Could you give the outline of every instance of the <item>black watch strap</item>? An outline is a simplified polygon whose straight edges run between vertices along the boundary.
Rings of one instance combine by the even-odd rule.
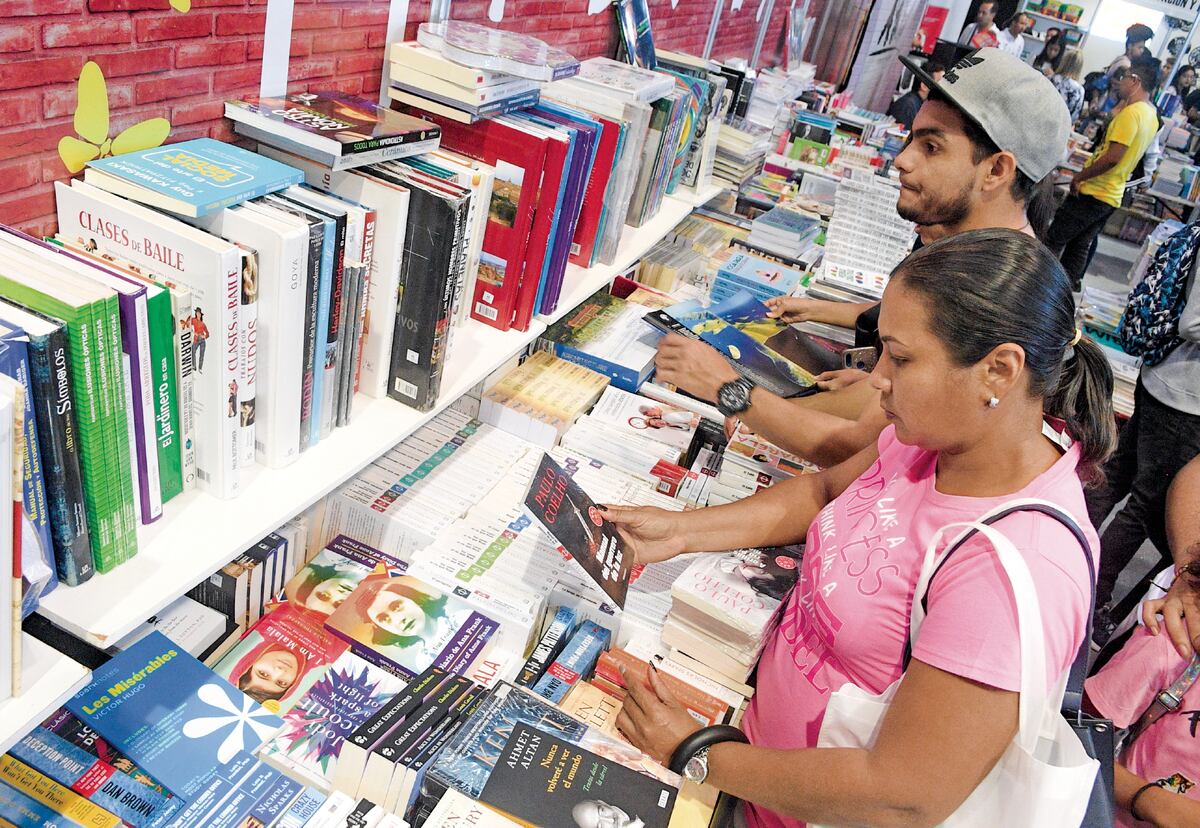
[[[699,750],[723,742],[732,742],[749,743],[749,739],[743,731],[730,725],[720,724],[703,728],[684,739],[675,749],[671,756],[668,768],[676,774],[682,774],[687,763]]]

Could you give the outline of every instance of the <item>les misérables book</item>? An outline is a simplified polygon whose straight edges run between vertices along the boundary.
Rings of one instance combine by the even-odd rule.
[[[610,825],[667,828],[677,794],[676,788],[627,768],[616,762],[519,722],[513,729],[479,799],[529,826]]]
[[[93,680],[64,706],[128,758],[149,773],[186,806],[175,825],[211,825],[210,807],[229,805],[230,798],[247,797],[261,784],[273,782],[279,774],[262,766],[252,755],[284,722],[219,677],[156,630],[93,672]],[[243,806],[248,814],[253,800]]]
[[[290,710],[307,691],[348,648],[346,643],[323,628],[323,615],[285,604],[262,617],[236,647],[217,664],[214,671],[274,713],[283,714]]]
[[[85,172],[85,181],[115,194],[184,216],[197,217],[300,183],[304,176],[299,170],[232,145],[206,137],[178,143],[90,161]]]
[[[465,601],[412,576],[374,572],[361,581],[352,594],[327,618],[327,628],[348,642],[352,651],[360,657],[410,680],[431,666],[462,673],[483,652],[489,640],[499,629],[498,622],[477,612]]]
[[[615,526],[605,519],[595,503],[571,476],[548,455],[544,453],[526,496],[525,506],[583,569],[594,583],[620,608],[624,608],[633,562],[632,555],[628,554]]]

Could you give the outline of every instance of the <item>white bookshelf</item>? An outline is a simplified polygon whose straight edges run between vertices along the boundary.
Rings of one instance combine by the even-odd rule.
[[[658,214],[641,228],[626,228],[614,265],[569,270],[566,290],[555,314],[534,319],[528,331],[501,332],[471,320],[456,330],[437,406],[424,414],[390,399],[376,400],[358,395],[351,425],[336,430],[291,465],[281,469],[255,468],[243,482],[243,492],[236,499],[220,500],[198,491],[186,492],[165,505],[163,518],[141,531],[137,557],[74,588],[61,587],[42,600],[38,612],[62,629],[100,648],[111,645],[276,528],[323,497],[438,414],[542,334],[544,330],[634,262],[693,210],[693,202],[667,196]],[[717,187],[699,197],[701,203],[719,192]]]
[[[60,706],[86,684],[91,674],[86,668],[29,635],[22,633],[22,673],[23,691],[19,696],[0,702],[0,753],[4,753],[26,733]],[[60,593],[65,587],[55,591]]]

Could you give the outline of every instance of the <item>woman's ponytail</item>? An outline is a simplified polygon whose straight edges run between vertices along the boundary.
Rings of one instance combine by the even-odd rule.
[[[1087,336],[1082,336],[1079,342],[1070,349],[1056,387],[1045,399],[1044,407],[1047,414],[1065,421],[1068,432],[1080,446],[1079,476],[1086,485],[1093,486],[1103,483],[1103,464],[1115,448],[1117,438],[1112,403],[1114,381],[1110,365],[1100,346]]]

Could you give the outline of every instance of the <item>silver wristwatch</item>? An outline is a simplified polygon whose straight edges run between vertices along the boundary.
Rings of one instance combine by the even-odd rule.
[[[710,748],[707,746],[700,749],[690,757],[684,768],[683,774],[684,778],[697,784],[703,784],[708,774],[708,754]]]
[[[747,378],[743,377],[725,383],[718,388],[716,403],[717,410],[724,416],[734,416],[747,410],[751,404],[751,392],[756,387],[754,382]]]

